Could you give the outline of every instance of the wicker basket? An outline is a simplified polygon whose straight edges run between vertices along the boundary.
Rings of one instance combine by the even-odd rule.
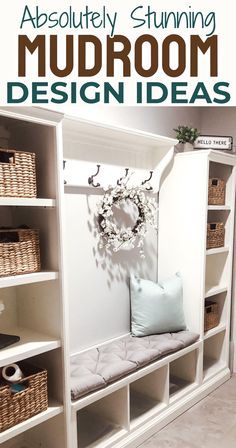
[[[40,259],[39,238],[39,234],[38,230],[26,229],[21,229],[7,230],[0,230],[0,276],[18,275],[40,271]],[[6,241],[13,240],[9,242],[2,242],[6,237]]]
[[[204,326],[204,330],[205,332],[219,325],[219,307],[218,303],[211,301],[205,301],[205,309]]]
[[[22,197],[35,198],[37,195],[36,181],[36,177],[35,154],[27,152],[19,151],[14,150],[0,149],[0,196],[11,197]]]
[[[23,384],[27,387],[23,391],[12,394],[10,386],[5,384],[0,384],[0,433],[18,424],[47,409],[48,405],[47,380],[47,371],[23,362],[18,364],[24,375],[24,378],[19,383]]]
[[[225,234],[225,230],[224,223],[220,222],[216,222],[214,223],[208,223],[207,226],[207,249],[213,248],[222,247],[224,246]]]
[[[224,205],[225,203],[225,181],[221,179],[215,178],[211,178],[209,179],[208,190],[208,204],[211,205]]]

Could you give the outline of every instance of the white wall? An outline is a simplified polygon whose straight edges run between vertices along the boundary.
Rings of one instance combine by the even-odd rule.
[[[236,107],[218,107],[212,108],[208,107],[206,108],[199,109],[200,115],[200,125],[201,133],[206,134],[227,135],[232,136],[234,140],[234,151],[236,147]]]

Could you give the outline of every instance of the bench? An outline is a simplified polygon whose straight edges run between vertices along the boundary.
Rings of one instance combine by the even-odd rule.
[[[175,333],[168,333],[143,337],[135,337],[128,335],[115,341],[109,342],[97,348],[89,349],[71,357],[71,396],[73,402],[91,393],[104,388],[118,380],[165,356],[178,351],[192,344],[198,340],[199,335],[188,331],[182,331]]]

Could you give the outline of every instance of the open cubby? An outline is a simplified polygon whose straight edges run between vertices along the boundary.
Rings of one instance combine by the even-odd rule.
[[[23,225],[26,225],[32,229],[39,230],[40,254],[41,266],[41,270],[58,270],[58,262],[57,243],[58,239],[57,218],[57,210],[54,208],[43,208],[21,207],[2,207],[0,218],[0,227],[4,226],[5,227],[16,228]]]
[[[135,381],[130,384],[130,419],[131,427],[143,422],[144,419],[149,417],[162,409],[167,405],[168,399],[168,368],[169,367],[165,366]]]
[[[210,298],[205,300],[215,302],[218,304],[219,316],[219,326],[221,326],[226,325],[227,321],[227,291],[221,293],[210,297]]]
[[[61,366],[62,366],[62,349],[56,349],[47,353],[43,353],[40,355],[24,359],[24,363],[32,364],[33,366],[46,369],[47,373],[47,389],[48,405],[47,409],[40,412],[12,427],[0,433],[0,444],[7,447],[20,448],[27,447],[41,446],[40,444],[36,445],[31,444],[31,437],[27,437],[29,429],[37,433],[37,426],[43,422],[53,420],[57,417],[60,418],[63,411],[63,375]],[[24,364],[22,364],[22,370],[24,374]],[[17,413],[17,408],[14,409]]]
[[[58,302],[59,286],[58,280],[54,280],[44,282],[18,286],[9,288],[4,288],[0,289],[0,299],[5,307],[4,313],[0,314],[0,332],[7,332],[8,330],[17,331],[17,329],[26,330],[26,339],[30,342],[29,334],[32,333],[33,341],[37,341],[37,333],[40,340],[40,335],[45,335],[49,336],[49,339],[60,339],[60,322],[61,310]],[[4,349],[1,353],[2,357],[4,357]]]
[[[226,333],[224,329],[223,331],[209,338],[204,341],[203,369],[203,377],[205,380],[210,378],[219,371],[227,366],[227,363],[225,347],[226,341]]]
[[[169,390],[170,402],[174,401],[181,395],[186,393],[190,387],[196,383],[197,369],[198,354],[198,350],[193,350],[185,355],[178,358],[170,363],[169,368]]]
[[[2,443],[1,446],[3,448],[55,448],[53,447],[61,448],[65,448],[66,444],[65,437],[63,429],[64,423],[64,417],[62,412],[59,414],[51,418],[49,417],[43,419],[33,426],[25,430],[24,433],[18,435]]]
[[[208,223],[222,222],[224,223],[225,231],[225,238],[224,247],[228,247],[230,246],[231,228],[231,214],[230,210],[209,210],[208,213]]]
[[[128,429],[128,413],[127,411],[128,389],[125,387],[85,407],[77,413],[78,427],[78,448],[88,448],[105,446],[119,439]]]
[[[233,167],[230,165],[210,161],[209,170],[209,178],[218,178],[224,180],[226,185],[225,204],[226,205],[230,205],[232,200],[232,171]]]
[[[36,154],[36,165],[37,187],[37,197],[42,198],[56,198],[56,178],[57,174],[56,137],[54,126],[49,126],[29,121],[21,120],[1,116],[0,125],[7,129],[10,135],[9,142],[7,145],[10,150],[12,148],[21,151],[32,152]]]
[[[206,261],[206,271],[205,278],[206,292],[211,288],[219,288],[227,286],[228,282],[228,268],[229,270],[228,261],[228,252],[224,252],[222,253],[218,253],[212,254],[207,256]]]

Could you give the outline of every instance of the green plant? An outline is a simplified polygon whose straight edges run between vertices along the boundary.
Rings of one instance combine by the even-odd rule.
[[[179,143],[185,143],[189,142],[189,143],[193,144],[196,139],[200,134],[196,128],[185,126],[179,126],[174,130],[176,133],[176,138],[178,139]]]

